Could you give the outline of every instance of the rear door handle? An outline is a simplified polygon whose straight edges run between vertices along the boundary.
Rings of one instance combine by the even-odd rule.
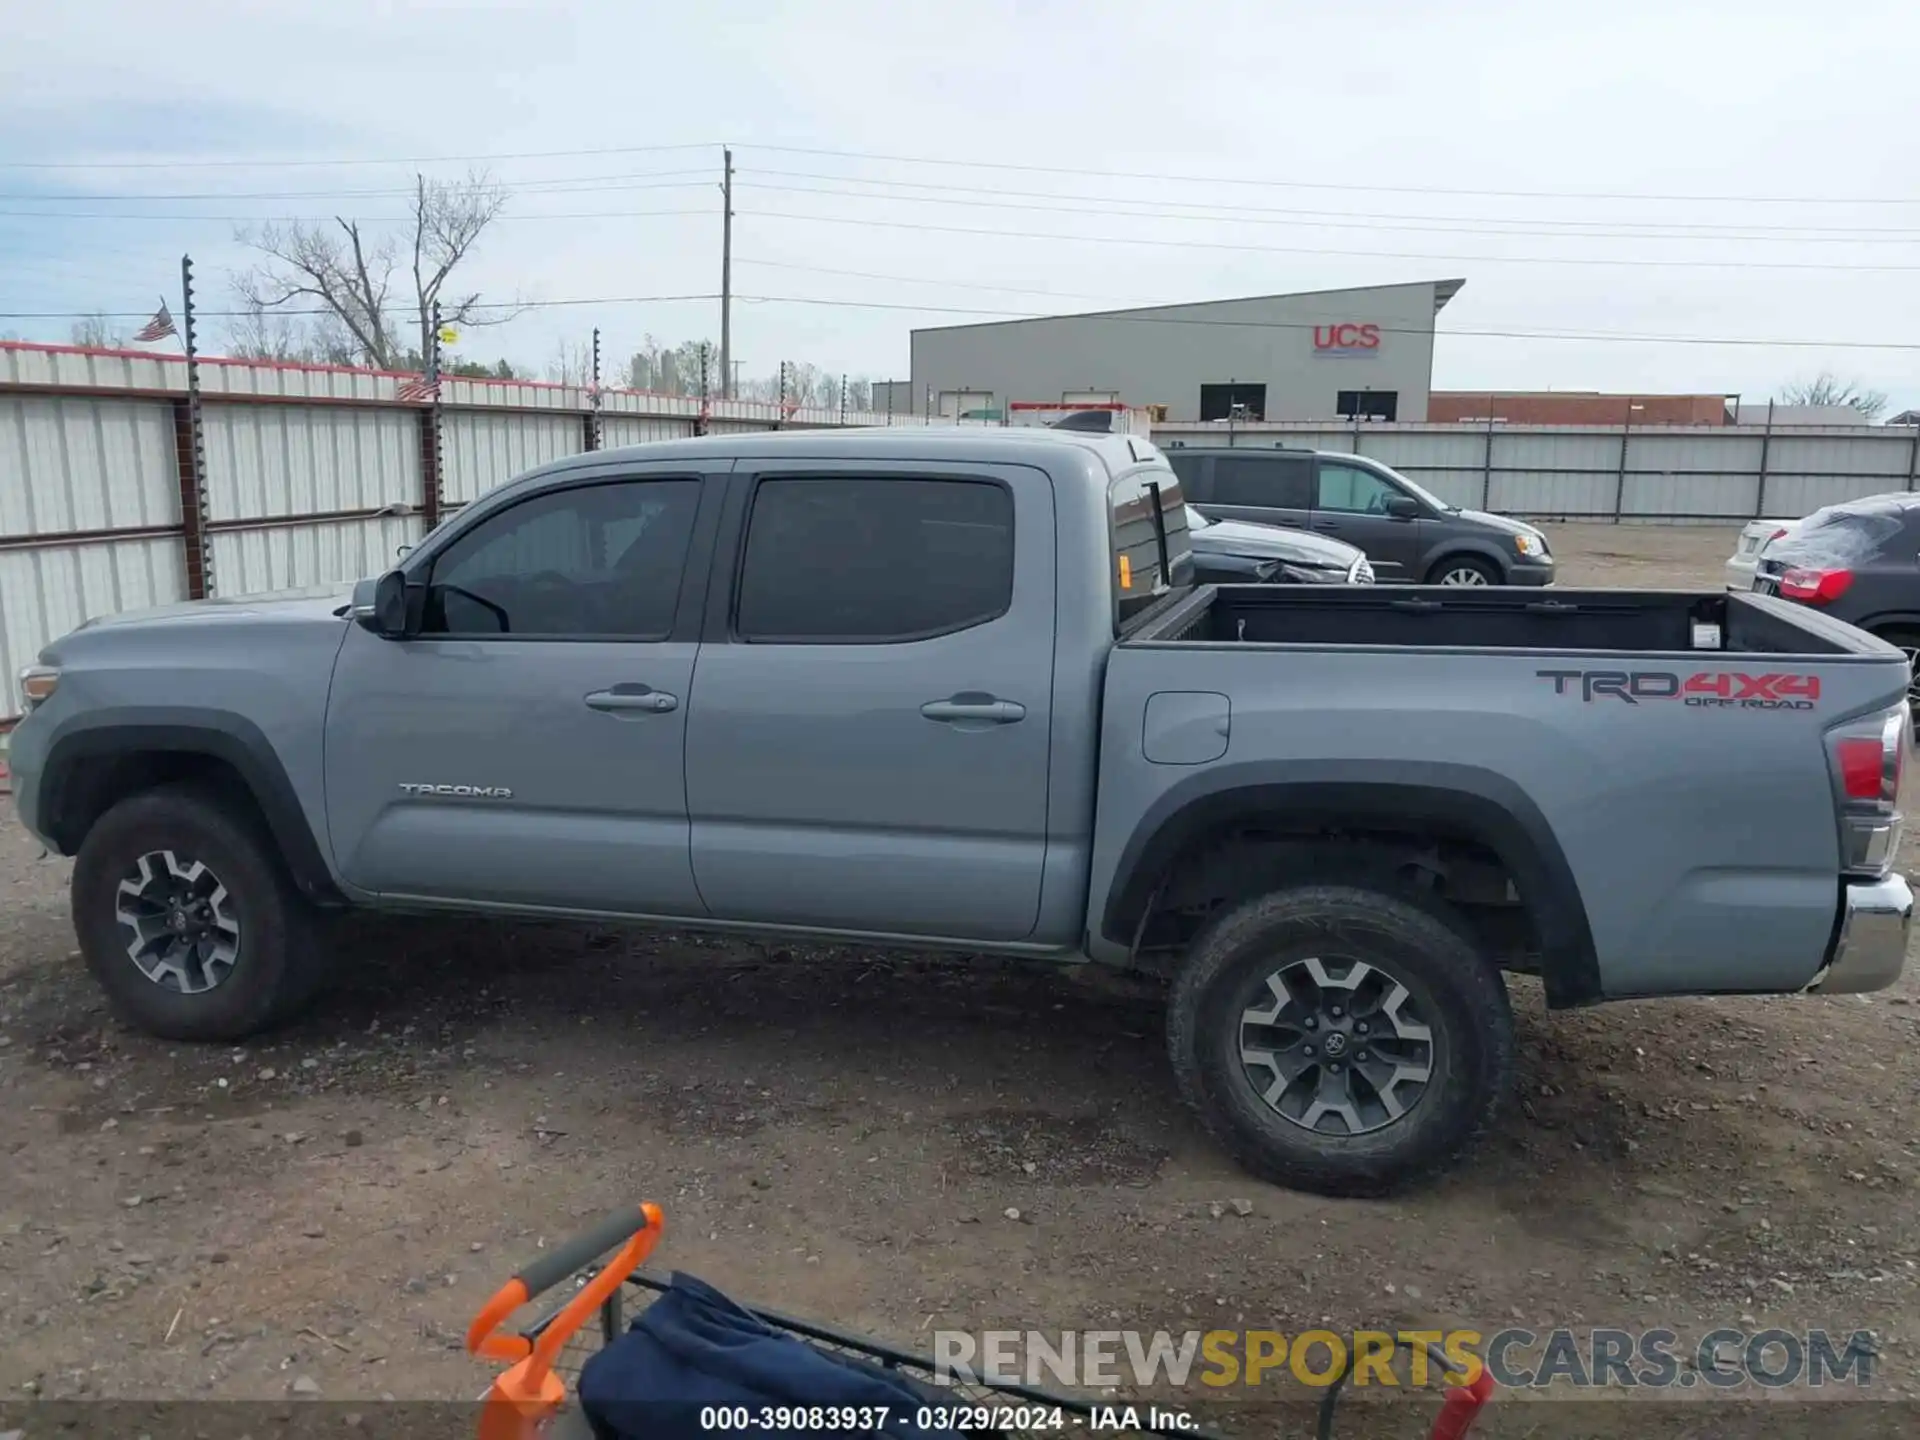
[[[926,718],[939,722],[970,722],[994,724],[1011,724],[1023,719],[1026,713],[1025,707],[1017,702],[988,697],[956,696],[947,699],[932,701],[920,706],[920,713]]]
[[[668,713],[678,708],[678,697],[669,693],[654,690],[643,684],[624,684],[590,693],[583,700],[588,707],[606,713]]]

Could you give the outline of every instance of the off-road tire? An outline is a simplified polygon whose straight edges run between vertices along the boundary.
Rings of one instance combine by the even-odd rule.
[[[118,802],[91,827],[76,858],[70,890],[72,916],[83,957],[120,1019],[163,1040],[236,1042],[294,1017],[315,997],[325,976],[316,915],[295,889],[263,825],[241,805],[190,783],[157,788]],[[187,864],[202,862],[226,889],[225,902],[240,927],[236,954],[223,980],[200,993],[180,993],[149,978],[129,957],[129,932],[119,921],[120,885],[146,855],[171,851]]]
[[[1306,883],[1261,895],[1220,913],[1196,938],[1175,980],[1167,1014],[1170,1059],[1184,1099],[1233,1158],[1251,1174],[1289,1188],[1337,1196],[1381,1195],[1407,1187],[1449,1166],[1489,1128],[1511,1084],[1514,1050],[1513,1020],[1505,983],[1458,917],[1442,904],[1415,892],[1340,883]],[[1359,1134],[1322,1134],[1283,1117],[1266,1103],[1241,1062],[1242,1007],[1275,969],[1323,955],[1327,969],[1359,959],[1391,976],[1415,995],[1435,1037],[1433,1073],[1416,1103],[1381,1129]]]

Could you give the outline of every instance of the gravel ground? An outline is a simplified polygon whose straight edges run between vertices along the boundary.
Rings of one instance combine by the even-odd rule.
[[[1491,1142],[1438,1186],[1393,1202],[1334,1202],[1262,1186],[1237,1172],[1195,1130],[1173,1094],[1154,997],[1042,969],[656,935],[495,924],[355,921],[341,933],[341,982],[310,1018],[264,1041],[236,1049],[166,1046],[115,1026],[79,964],[64,901],[68,866],[0,827],[0,1398],[470,1398],[485,1378],[458,1340],[478,1302],[538,1248],[621,1201],[653,1197],[669,1215],[664,1260],[777,1309],[831,1319],[915,1347],[938,1328],[1139,1328],[1589,1325],[1874,1330],[1878,1395],[1912,1393],[1919,1330],[1914,1131],[1916,997],[1910,984],[1869,998],[1623,1004],[1549,1016],[1529,982],[1515,986],[1522,1061],[1515,1111]],[[1567,525],[1551,531],[1568,583],[1713,587],[1733,531]],[[1493,1412],[1495,1434],[1757,1434],[1757,1421],[1709,1404],[1656,1427],[1516,1402]],[[1342,1435],[1424,1433],[1405,1407],[1374,1406]],[[1878,1433],[1904,1405],[1821,1421],[1829,1434]]]

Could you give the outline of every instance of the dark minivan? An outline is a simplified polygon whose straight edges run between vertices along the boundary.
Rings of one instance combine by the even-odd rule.
[[[1168,446],[1165,451],[1190,505],[1212,518],[1250,521],[1318,531],[1363,549],[1381,583],[1536,586],[1553,584],[1556,566],[1541,531],[1511,518],[1449,505],[1388,466],[1358,455],[1287,448]]]
[[[1753,588],[1756,593],[1775,595],[1818,609],[1865,630],[1905,651],[1916,670],[1920,670],[1920,494],[1899,492],[1828,505],[1809,516],[1791,533],[1768,543],[1757,566]],[[1910,685],[1909,697],[1920,704],[1920,684]]]

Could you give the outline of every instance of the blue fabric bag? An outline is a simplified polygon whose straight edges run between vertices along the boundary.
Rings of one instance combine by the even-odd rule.
[[[705,1282],[676,1271],[668,1287],[635,1319],[626,1334],[593,1355],[583,1368],[578,1387],[579,1403],[598,1440],[712,1440],[721,1433],[742,1440],[802,1434],[813,1440],[848,1440],[871,1435],[910,1440],[958,1433],[918,1426],[915,1413],[923,1406],[955,1405],[959,1397],[873,1364],[820,1349],[767,1324]],[[763,1412],[781,1407],[817,1407],[887,1414],[882,1428],[779,1427]],[[714,1424],[714,1407],[745,1413],[746,1426]]]

